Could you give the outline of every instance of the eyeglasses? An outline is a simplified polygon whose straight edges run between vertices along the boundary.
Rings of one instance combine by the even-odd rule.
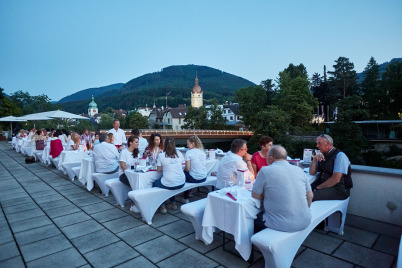
[[[325,139],[326,141],[330,142],[328,138],[327,138],[325,134],[322,134],[318,137],[321,137]]]

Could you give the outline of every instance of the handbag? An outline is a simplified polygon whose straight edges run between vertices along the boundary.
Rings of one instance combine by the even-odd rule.
[[[44,140],[39,140],[37,141],[36,142],[36,150],[44,150],[45,144],[44,145]]]

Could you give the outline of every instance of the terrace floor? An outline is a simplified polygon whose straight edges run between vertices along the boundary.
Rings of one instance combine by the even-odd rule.
[[[256,248],[254,252],[254,262],[250,263],[222,249],[222,233],[217,233],[213,243],[207,246],[202,242],[195,240],[193,227],[180,210],[169,210],[165,215],[158,213],[154,216],[152,225],[148,225],[141,221],[140,215],[129,211],[129,200],[124,208],[117,206],[113,196],[105,197],[96,188],[90,192],[84,189],[77,180],[71,182],[67,176],[54,168],[38,163],[26,165],[23,156],[11,149],[11,145],[0,141],[0,267],[154,267],[264,267],[264,259]],[[292,267],[396,267],[397,256],[402,227],[347,214],[344,236],[317,230],[313,231],[304,242],[293,262]],[[226,240],[226,248],[235,253],[233,240]],[[205,197],[206,193],[196,193],[192,201]]]

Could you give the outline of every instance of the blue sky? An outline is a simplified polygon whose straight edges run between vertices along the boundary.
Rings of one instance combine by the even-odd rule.
[[[325,0],[295,1],[262,0],[244,1],[232,0],[170,1],[102,0],[70,0],[66,1],[46,0],[1,0],[0,5],[0,85],[8,95],[18,90],[28,91],[32,95],[46,94],[54,101],[83,89],[103,86],[120,82],[124,83],[143,74],[159,71],[166,66],[192,64],[209,66],[247,79],[257,84],[268,78],[275,79],[279,73],[291,63],[305,65],[310,76],[315,72],[322,73],[324,64],[331,71],[335,60],[340,56],[348,57],[355,65],[355,70],[361,73],[372,55],[380,64],[402,55],[402,0],[373,1],[349,0],[329,1]]]

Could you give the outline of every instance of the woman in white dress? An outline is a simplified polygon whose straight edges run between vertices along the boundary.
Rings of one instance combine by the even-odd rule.
[[[143,158],[149,157],[148,158],[150,163],[152,163],[156,162],[158,157],[161,152],[163,152],[163,141],[161,135],[158,133],[154,133],[152,134],[151,135],[148,144],[148,145],[144,151]]]
[[[138,138],[133,136],[130,136],[127,142],[128,147],[122,150],[120,154],[119,167],[119,180],[131,188],[130,184],[127,177],[125,173],[125,170],[130,168],[135,165],[135,159],[138,158],[139,150],[138,151],[139,142]],[[130,210],[136,213],[140,212],[133,202],[130,208]]]
[[[185,183],[185,176],[182,167],[183,157],[180,151],[177,151],[176,148],[174,138],[170,137],[166,137],[164,144],[164,152],[159,154],[157,161],[157,172],[163,172],[162,178],[157,180],[153,183],[153,187],[157,187],[166,189],[171,190],[181,189]],[[170,204],[172,209],[177,209],[175,201],[175,196],[170,198]],[[161,213],[167,213],[166,208],[164,204],[160,208]]]
[[[196,136],[191,136],[187,141],[187,146],[189,150],[186,152],[185,159],[185,164],[184,173],[186,178],[186,182],[193,183],[201,183],[206,181],[207,177],[206,161],[206,157],[203,145],[200,139]],[[190,191],[186,191],[183,193],[184,203],[189,203],[189,195]]]

